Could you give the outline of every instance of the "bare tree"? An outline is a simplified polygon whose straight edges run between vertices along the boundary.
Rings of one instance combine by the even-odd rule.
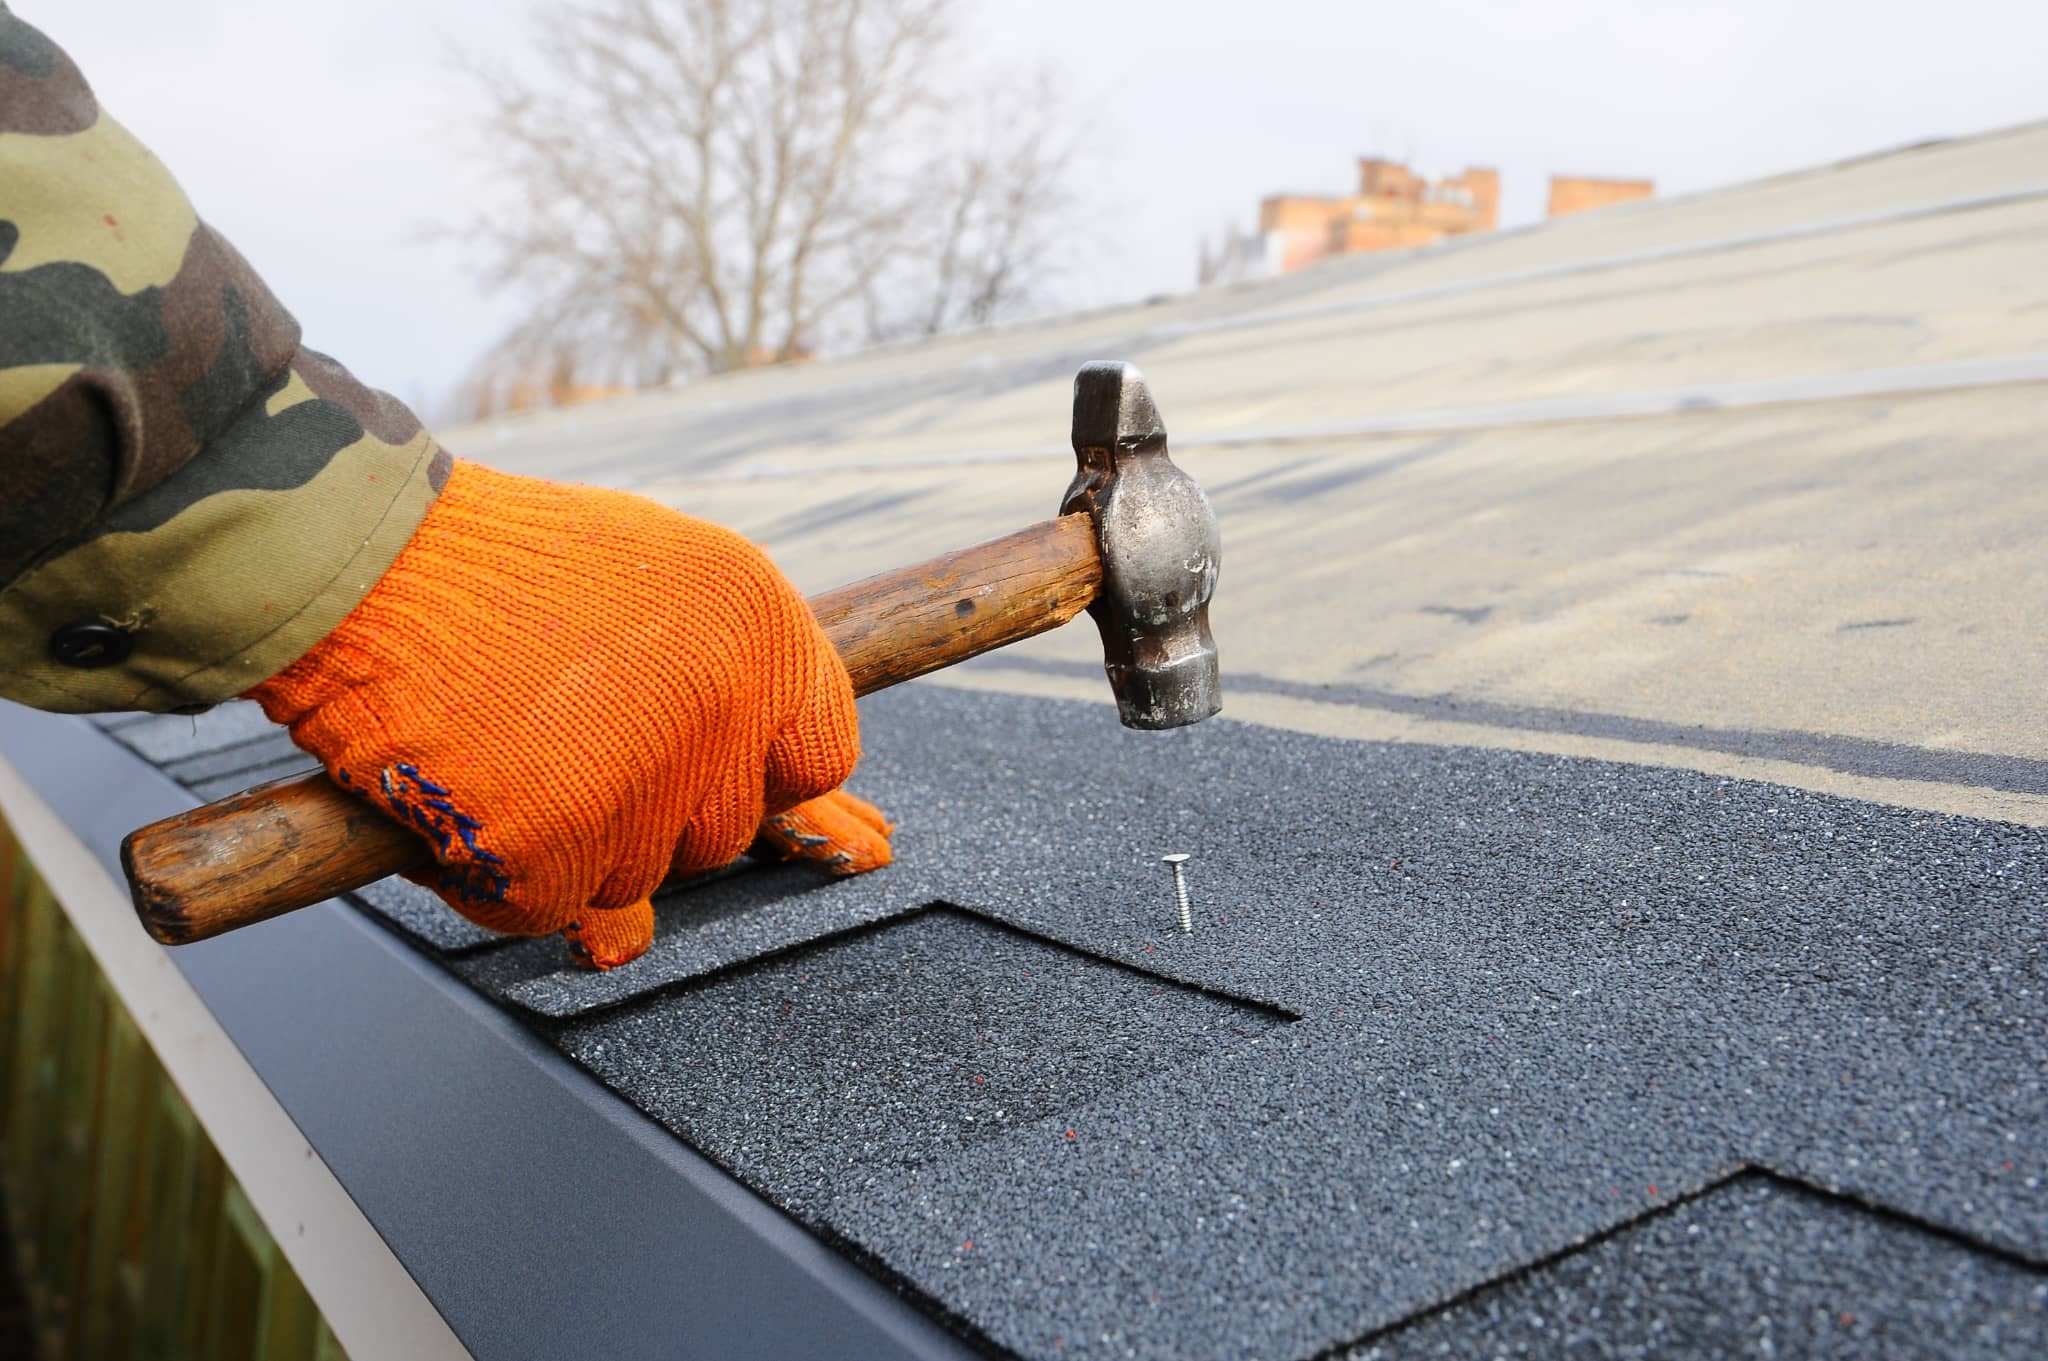
[[[921,176],[927,184],[925,218],[910,224],[901,251],[876,274],[863,294],[866,339],[884,340],[1000,321],[1042,296],[1045,279],[1057,273],[1061,246],[1078,238],[1070,178],[1076,158],[1075,132],[1058,113],[1060,105],[1047,77],[1028,87],[985,86],[978,104],[959,109],[960,145],[934,159]]]
[[[481,154],[510,197],[457,228],[487,281],[534,300],[528,315],[497,351],[498,370],[558,391],[575,380],[642,384],[796,358],[822,348],[998,320],[1033,300],[1053,265],[1075,143],[1051,91],[980,77],[973,98],[951,83],[963,69],[949,25],[957,0],[571,0],[535,18],[536,64],[528,74],[469,67],[488,97]]]

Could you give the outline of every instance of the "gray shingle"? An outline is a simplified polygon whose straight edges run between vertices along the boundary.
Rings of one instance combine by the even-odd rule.
[[[187,787],[202,800],[214,801],[270,781],[319,770],[321,764],[308,754],[292,749],[289,753],[257,765],[238,770],[228,774],[189,783]]]
[[[503,943],[509,940],[472,923],[451,909],[435,893],[394,875],[356,890],[349,896],[417,942],[440,953],[459,952],[494,943]],[[552,942],[557,951],[561,949],[559,940]]]
[[[749,1182],[796,1210],[822,1205],[871,1176],[934,1161],[1203,1053],[1239,1049],[1290,1018],[1088,957],[967,914],[941,909],[866,929],[703,984],[683,1005],[628,1008],[567,1027],[563,1049]]]
[[[924,876],[890,870],[846,881],[831,881],[798,867],[741,862],[731,873],[709,875],[656,896],[656,939],[646,954],[626,965],[598,974],[573,962],[559,938],[525,940],[455,966],[469,982],[496,997],[548,1017],[570,1017],[918,909],[930,901]]]
[[[273,730],[265,735],[230,746],[164,764],[160,767],[172,778],[189,786],[221,779],[260,767],[271,766],[295,759],[310,767],[317,763],[293,744],[288,733],[281,730]]]
[[[1337,1361],[1535,1357],[1640,1358],[1678,1352],[1695,1356],[1918,1359],[2048,1355],[2048,1281],[2039,1272],[1895,1218],[1773,1178],[1748,1173],[1689,1203],[1625,1229],[1588,1249],[1496,1286],[1368,1344],[1342,1352]]]
[[[196,715],[162,714],[139,722],[124,723],[110,729],[112,736],[145,758],[159,765],[227,748],[277,731],[253,701],[230,701]]]
[[[2038,1062],[2048,1023],[2048,833],[1686,772],[1509,752],[1336,741],[1217,721],[1160,740],[1118,735],[1105,707],[916,687],[865,700],[862,789],[904,820],[906,861],[934,895],[1082,950],[1304,1016],[1246,1046],[1218,1045],[958,1143],[954,1093],[910,1084],[855,1120],[831,1115],[854,1061],[946,1031],[963,990],[954,972],[874,931],[852,988],[874,1011],[766,1044],[733,997],[766,1005],[759,982],[666,987],[565,1029],[560,1041],[615,1087],[831,1237],[846,1241],[996,1343],[1027,1356],[1304,1356],[1354,1340],[1602,1234],[1753,1164],[1831,1187],[2035,1263],[2048,1263],[2048,1083]],[[1065,997],[1014,1022],[1004,1043],[1049,1060],[1101,1039],[1101,1021]],[[1157,852],[1190,849],[1198,932],[1180,936]],[[833,1015],[824,984],[803,983],[802,953],[769,968],[789,1003]]]

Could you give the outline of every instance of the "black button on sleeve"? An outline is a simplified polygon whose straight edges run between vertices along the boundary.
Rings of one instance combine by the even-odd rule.
[[[84,620],[62,626],[53,633],[50,644],[52,657],[61,664],[82,669],[96,669],[119,664],[130,656],[134,649],[135,639],[132,633],[99,620]]]

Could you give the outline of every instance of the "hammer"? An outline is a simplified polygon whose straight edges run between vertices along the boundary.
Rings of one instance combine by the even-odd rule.
[[[1125,727],[1160,730],[1199,722],[1221,708],[1218,661],[1206,617],[1221,554],[1215,518],[1204,492],[1168,457],[1166,432],[1143,376],[1130,364],[1097,361],[1083,366],[1075,380],[1072,437],[1078,468],[1055,518],[995,540],[812,597],[808,603],[851,675],[856,694],[865,695],[1057,627],[1086,607],[1100,628],[1108,677]],[[432,866],[426,842],[317,772],[273,782],[138,829],[123,842],[122,857],[138,915],[155,940],[172,945],[200,940],[301,908],[402,871]]]

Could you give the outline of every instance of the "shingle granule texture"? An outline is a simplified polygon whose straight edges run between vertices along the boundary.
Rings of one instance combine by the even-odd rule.
[[[854,784],[901,819],[899,868],[801,894],[905,909],[943,901],[1090,955],[1304,1018],[1246,1036],[1185,1028],[1132,1058],[1124,1081],[1100,1058],[1108,999],[991,997],[1003,970],[971,963],[976,939],[998,959],[1008,939],[983,933],[939,951],[914,917],[706,983],[650,972],[640,997],[621,1000],[619,979],[550,975],[548,1009],[573,1015],[582,989],[604,1004],[556,1035],[617,1090],[986,1341],[1028,1357],[1304,1357],[1358,1340],[1756,1167],[1921,1221],[2029,1275],[2048,1258],[2048,958],[2048,837],[2034,829],[1932,815],[1686,772],[1498,751],[1343,742],[1216,721],[1177,734],[1123,734],[1105,707],[967,693],[924,684],[864,701],[866,760]],[[989,1072],[968,1099],[945,1081],[894,1084],[869,1101],[852,1065],[907,1052]],[[1881,1284],[1851,1256],[1787,1267],[1788,1310]],[[1011,1054],[1097,1073],[1049,1108]],[[1159,853],[1187,849],[1198,931],[1180,935]],[[1673,1257],[1659,1287],[1710,1309],[1727,1282]],[[1953,1354],[2030,1355],[2010,1329],[1953,1332]],[[961,1020],[963,981],[995,1022],[983,1065]],[[1925,1307],[1974,1316],[1993,1306],[1959,1286]],[[779,1045],[769,982],[807,1022]],[[966,1137],[963,1099],[1009,1113]],[[799,987],[808,960],[832,977]]]
[[[632,1091],[645,1108],[700,1147],[717,1150],[735,1173],[796,1211],[830,1202],[852,1178],[929,1163],[1206,1053],[1239,1049],[1290,1018],[1176,985],[941,908],[791,954],[704,985],[681,1007],[631,1008],[565,1030],[563,1048],[611,1085]]]
[[[1454,1308],[1424,1317],[1366,1345],[1340,1353],[1337,1361],[1421,1361],[1425,1358],[1641,1358],[1677,1354],[1720,1357],[1868,1358],[1937,1361],[1960,1355],[2048,1356],[2048,1281],[2039,1273],[1862,1207],[1750,1172],[1691,1202],[1619,1232],[1614,1237],[1501,1284],[1486,1287]]]
[[[156,714],[125,723],[111,718],[101,720],[102,729],[147,760],[159,765],[216,751],[258,739],[275,737],[281,731],[269,722],[258,705],[245,701],[232,701],[194,715]]]
[[[1646,1354],[1668,1352],[2039,1357],[2048,1248],[2048,833],[1677,771],[1490,750],[1344,742],[1217,721],[1175,734],[1122,733],[1109,707],[960,692],[923,683],[863,701],[865,760],[853,784],[901,819],[897,866],[844,884],[753,866],[665,895],[649,956],[604,976],[566,969],[557,941],[489,944],[421,893],[376,890],[382,914],[517,1011],[616,1090],[991,1349],[1035,1357],[1308,1357],[1351,1346],[1388,1355]],[[113,731],[199,773],[207,755],[265,735],[224,719],[211,746],[178,718]],[[1198,931],[1181,935],[1159,853],[1188,850]]]
[[[935,897],[927,880],[910,873],[835,884],[799,867],[742,862],[727,873],[707,875],[655,897],[656,935],[647,953],[626,965],[597,975],[574,962],[558,938],[522,940],[456,965],[457,971],[479,989],[544,1016],[568,1017],[641,995],[653,988],[688,980],[924,907]]]
[[[188,786],[244,774],[259,768],[293,762],[303,769],[313,769],[318,762],[295,746],[284,730],[272,729],[262,736],[190,756],[163,766],[164,773]],[[250,783],[259,782],[251,776]]]
[[[369,909],[416,943],[449,954],[489,945],[503,946],[506,938],[475,924],[451,910],[436,894],[401,877],[394,876],[356,890],[349,899]],[[559,940],[552,940],[557,949],[561,948]]]

